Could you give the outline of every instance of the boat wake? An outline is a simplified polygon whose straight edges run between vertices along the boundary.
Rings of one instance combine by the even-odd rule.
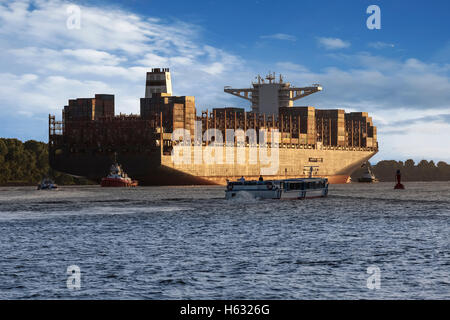
[[[240,191],[233,197],[228,200],[245,203],[252,202],[256,202],[261,199],[255,197],[249,192],[244,191]]]

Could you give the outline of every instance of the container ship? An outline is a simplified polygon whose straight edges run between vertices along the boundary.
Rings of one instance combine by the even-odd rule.
[[[145,97],[140,99],[140,115],[115,115],[114,94],[96,94],[94,98],[71,99],[63,109],[61,122],[53,115],[49,115],[49,166],[58,171],[100,182],[107,173],[115,155],[125,171],[142,185],[177,185],[226,184],[226,180],[234,180],[238,178],[257,179],[262,175],[267,179],[304,178],[310,176],[328,178],[330,183],[347,183],[352,173],[378,152],[376,127],[366,112],[355,112],[347,113],[341,109],[317,109],[311,106],[294,106],[295,101],[322,90],[318,83],[307,87],[296,87],[271,73],[265,77],[258,76],[250,88],[240,88],[224,87],[224,92],[248,100],[251,104],[251,112],[241,108],[216,108],[197,113],[194,96],[172,96],[171,71],[167,68],[155,68],[146,74]]]

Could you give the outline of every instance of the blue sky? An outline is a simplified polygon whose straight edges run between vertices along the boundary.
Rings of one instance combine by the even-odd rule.
[[[232,106],[248,107],[246,101],[224,94],[223,85],[248,86],[256,75],[272,71],[284,73],[286,80],[298,86],[321,83],[325,90],[299,101],[297,105],[312,105],[318,108],[342,108],[348,111],[368,111],[378,127],[380,152],[374,159],[416,160],[427,159],[450,161],[450,23],[448,17],[450,1],[435,1],[431,4],[417,1],[263,1],[122,1],[0,0],[0,136],[47,141],[47,114],[52,113],[60,116],[62,108],[69,98],[92,96],[96,93],[112,93],[116,95],[116,112],[137,113],[139,109],[139,98],[144,95],[145,72],[152,67],[171,67],[175,95],[196,95],[197,110],[215,107]],[[381,30],[369,30],[366,26],[366,8],[374,3],[381,8]],[[68,16],[67,7],[72,4],[80,6],[81,29],[69,30],[66,25]]]
[[[381,41],[386,43],[397,44],[397,50],[384,51],[385,56],[409,58],[408,52],[414,54],[415,58],[425,61],[434,61],[434,55],[449,40],[450,24],[448,17],[450,10],[450,2],[435,0],[432,4],[420,1],[391,0],[385,1],[368,0],[336,1],[306,1],[243,0],[239,1],[120,1],[116,3],[130,10],[150,16],[157,16],[164,20],[178,19],[196,24],[204,28],[203,39],[210,44],[250,59],[255,59],[262,63],[270,63],[279,59],[305,61],[312,68],[330,67],[334,63],[325,59],[317,50],[316,37],[337,37],[351,42],[352,46],[347,51],[369,50],[368,43]],[[372,4],[377,4],[382,10],[382,29],[375,31],[367,29],[365,22],[368,16],[365,9]],[[295,36],[296,41],[280,41],[276,42],[261,39],[261,35],[271,35],[280,33]]]

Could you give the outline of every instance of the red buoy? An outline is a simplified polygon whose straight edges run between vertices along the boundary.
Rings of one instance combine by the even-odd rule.
[[[401,189],[401,190],[405,189],[404,185],[401,182],[401,175],[400,170],[397,170],[396,177],[397,183],[394,188],[395,189]]]

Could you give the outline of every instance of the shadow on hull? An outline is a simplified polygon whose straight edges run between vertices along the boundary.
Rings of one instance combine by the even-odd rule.
[[[170,186],[193,185],[226,185],[226,180],[236,180],[241,176],[196,176],[162,165],[160,152],[150,152],[148,153],[122,154],[118,153],[117,160],[124,170],[133,179],[138,181],[140,186]],[[90,180],[100,183],[102,178],[106,177],[109,173],[109,169],[114,160],[114,154],[103,154],[75,153],[67,154],[61,153],[57,155],[50,153],[50,164],[53,169],[71,175],[85,177]],[[332,175],[314,175],[314,177],[328,178],[330,184],[340,184],[347,183],[352,172],[359,168],[363,162],[367,161],[374,154],[370,154],[362,159],[340,170]],[[308,175],[277,175],[264,177],[267,180],[271,179],[276,180],[291,178],[306,178]],[[244,176],[249,180],[257,180],[260,176]]]
[[[132,179],[137,180],[141,186],[157,186],[180,185],[213,185],[218,183],[213,181],[181,172],[161,165],[161,161],[159,153],[145,155],[141,154],[118,154],[117,160]],[[110,167],[114,160],[114,154],[91,155],[87,154],[71,154],[68,156],[62,154],[50,156],[50,165],[52,169],[74,176],[80,177],[84,177],[95,182],[100,183],[102,179],[108,175]]]

